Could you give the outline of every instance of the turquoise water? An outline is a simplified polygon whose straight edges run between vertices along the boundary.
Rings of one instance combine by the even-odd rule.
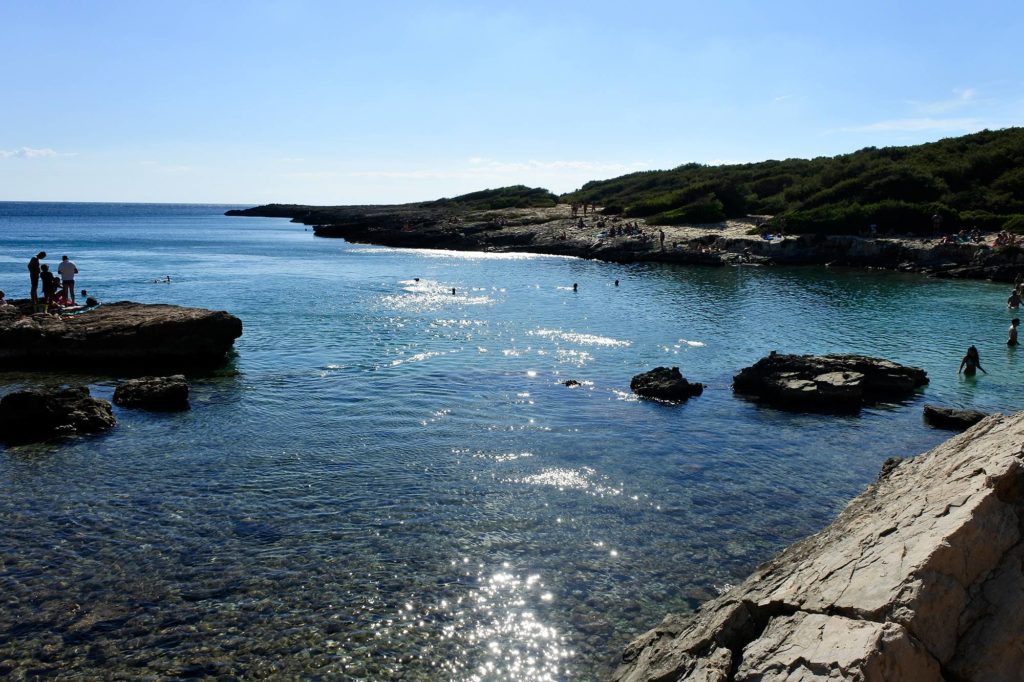
[[[11,298],[27,296],[26,261],[41,248],[54,266],[64,252],[79,264],[79,285],[105,302],[126,299],[226,309],[243,319],[245,331],[227,371],[192,379],[192,411],[171,416],[115,409],[119,424],[111,433],[61,444],[17,447],[0,452],[0,674],[116,678],[198,676],[375,679],[592,679],[611,668],[626,643],[670,612],[692,609],[787,544],[822,527],[875,476],[885,457],[920,453],[950,435],[921,425],[923,402],[1014,412],[1024,404],[1024,361],[1003,345],[1009,318],[1005,285],[928,279],[880,272],[745,267],[712,269],[610,264],[555,257],[395,250],[322,239],[284,220],[222,217],[223,206],[0,203],[0,286]],[[932,382],[918,398],[844,418],[787,414],[736,399],[730,392],[731,375],[769,352],[862,352],[926,368]],[[705,394],[680,407],[637,401],[628,392],[630,376],[658,365],[678,365],[689,379],[707,383]],[[7,373],[6,387],[77,380],[109,400],[116,380],[82,369],[80,376]],[[959,359],[973,342],[990,374],[971,380],[956,376]]]

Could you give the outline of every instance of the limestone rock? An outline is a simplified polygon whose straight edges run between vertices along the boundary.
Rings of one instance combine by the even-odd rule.
[[[925,405],[923,409],[923,417],[925,422],[933,427],[958,431],[966,430],[986,417],[986,413],[974,410],[963,410],[932,405]]]
[[[888,400],[899,400],[910,396],[919,387],[928,382],[926,373],[921,369],[903,366],[887,360],[856,355],[828,355],[822,356],[773,354],[742,370],[734,377],[733,386],[735,392],[783,408],[813,411],[855,411],[866,405]]]
[[[798,612],[789,616],[782,616],[771,619],[760,638],[745,647],[741,664],[732,679],[741,682],[769,679],[789,680],[820,679],[859,681],[864,678],[888,682],[942,682],[939,666],[905,629],[894,623],[879,623],[843,617]],[[794,647],[793,642],[800,642],[800,647]]]
[[[0,367],[17,369],[68,367],[92,371],[106,369],[155,371],[207,367],[222,364],[235,339],[242,334],[242,323],[238,318],[225,312],[175,306],[121,302],[103,305],[76,315],[23,315],[16,306],[0,307]]]
[[[630,387],[633,392],[642,397],[675,402],[685,401],[692,397],[701,395],[704,387],[701,383],[689,383],[681,374],[678,367],[658,367],[650,371],[636,375],[631,380]]]
[[[1024,465],[1024,412],[1010,417],[994,415],[929,452],[889,467],[887,473],[851,502],[828,528],[790,547],[760,567],[744,583],[705,604],[691,617],[673,616],[628,646],[612,680],[635,682],[659,680],[792,680],[831,679],[869,682],[956,679],[960,682],[1017,681],[1024,666]]]
[[[116,387],[113,397],[113,403],[123,407],[133,407],[151,410],[164,411],[184,410],[189,408],[188,395],[189,389],[184,375],[173,375],[165,377],[143,377],[122,382]]]
[[[83,385],[57,388],[31,389],[12,392],[0,398],[0,439],[7,443],[23,443],[43,441],[56,437],[97,432],[112,428],[116,422],[109,402],[91,397],[88,388]]]

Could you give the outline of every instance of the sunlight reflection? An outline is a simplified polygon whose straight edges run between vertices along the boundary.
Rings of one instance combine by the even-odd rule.
[[[536,329],[528,332],[529,335],[583,345],[594,345],[610,347],[628,347],[632,345],[632,342],[627,340],[618,340],[613,338],[589,334],[584,334],[572,332],[564,332],[559,330],[549,329]]]

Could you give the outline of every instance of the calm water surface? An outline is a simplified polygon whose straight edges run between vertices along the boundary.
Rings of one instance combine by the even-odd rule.
[[[948,437],[920,424],[923,402],[1014,412],[1024,404],[1024,360],[1005,347],[1007,286],[827,269],[632,267],[557,257],[393,250],[324,239],[283,220],[222,217],[223,206],[0,203],[0,286],[13,298],[27,295],[26,261],[43,248],[53,268],[64,252],[79,264],[79,284],[103,301],[128,299],[225,309],[241,317],[246,329],[228,370],[193,380],[192,411],[165,415],[115,409],[119,425],[105,436],[0,451],[0,672],[9,677],[173,678],[195,676],[434,680],[593,679],[611,668],[625,643],[672,611],[689,611],[784,546],[822,527],[875,476],[885,457],[920,453]],[[734,399],[730,376],[772,350],[803,353],[862,352],[926,368],[932,382],[918,398],[849,417],[795,416]],[[680,407],[637,401],[628,392],[630,376],[658,365],[678,365],[688,378],[708,384],[704,395]],[[80,376],[0,374],[5,388],[78,379],[109,400],[117,378],[91,375],[85,366]],[[989,374],[970,381],[955,374],[964,349],[976,343]]]

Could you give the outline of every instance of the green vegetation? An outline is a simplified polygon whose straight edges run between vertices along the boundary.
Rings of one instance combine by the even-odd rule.
[[[461,208],[468,210],[489,210],[511,208],[553,207],[558,203],[558,197],[547,190],[542,188],[530,188],[523,185],[517,185],[503,188],[483,190],[451,198],[445,198],[425,204],[431,206],[449,206]]]
[[[589,182],[576,192],[561,196],[562,202],[590,202],[605,206],[606,212],[646,218],[652,224],[708,223],[751,215],[786,217],[788,231],[820,234],[861,232],[874,223],[881,232],[924,233],[932,232],[933,216],[941,215],[943,230],[978,227],[985,230],[1008,229],[1024,233],[1024,128],[1008,128],[907,147],[867,148],[842,156],[717,166],[689,164],[667,171],[640,172],[605,181]]]

